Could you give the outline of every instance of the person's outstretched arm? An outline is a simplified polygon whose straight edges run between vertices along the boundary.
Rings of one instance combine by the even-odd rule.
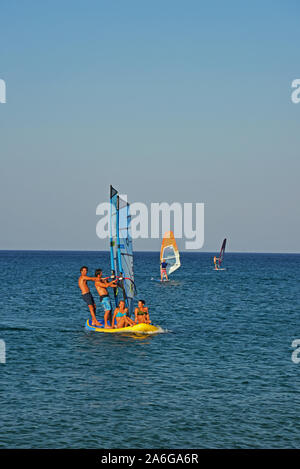
[[[97,279],[97,277],[95,277],[83,276],[83,279],[87,281],[96,281]]]

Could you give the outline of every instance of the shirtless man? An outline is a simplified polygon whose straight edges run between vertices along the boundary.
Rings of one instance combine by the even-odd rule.
[[[95,286],[98,293],[100,297],[100,301],[103,307],[104,311],[104,328],[112,328],[112,326],[108,326],[108,320],[112,321],[111,314],[112,308],[110,298],[107,289],[109,287],[115,288],[118,285],[116,280],[109,282],[103,279],[102,278],[102,270],[98,268],[95,272]]]
[[[214,262],[215,270],[218,270],[218,263],[219,259],[215,256],[214,257]]]
[[[88,268],[84,266],[80,268],[81,275],[78,280],[78,284],[80,289],[82,293],[82,298],[87,304],[89,308],[92,318],[92,325],[102,326],[101,325],[97,320],[96,317],[96,307],[94,299],[91,293],[87,284],[87,281],[93,281],[98,280],[94,277],[89,277],[87,276]]]
[[[150,324],[151,322],[149,316],[149,314],[148,307],[145,307],[145,302],[144,300],[140,300],[138,303],[138,307],[136,308],[135,309],[135,322],[138,323],[143,323]]]

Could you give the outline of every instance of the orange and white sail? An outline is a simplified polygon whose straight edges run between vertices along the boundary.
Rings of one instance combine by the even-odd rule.
[[[160,258],[160,264],[164,261],[168,264],[166,270],[168,276],[180,267],[181,264],[180,261],[179,251],[172,231],[167,231],[164,235],[161,247]]]

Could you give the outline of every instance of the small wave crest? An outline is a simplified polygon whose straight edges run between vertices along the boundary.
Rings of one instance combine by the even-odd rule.
[[[0,331],[29,331],[33,330],[31,328],[27,328],[23,326],[16,326],[0,325]]]

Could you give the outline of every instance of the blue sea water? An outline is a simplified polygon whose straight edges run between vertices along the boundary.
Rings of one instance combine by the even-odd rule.
[[[0,448],[299,448],[300,366],[292,361],[292,340],[300,338],[300,297],[299,293],[300,255],[266,254],[225,254],[226,271],[215,272],[212,267],[212,253],[182,253],[182,266],[173,276],[173,282],[161,284],[150,279],[159,277],[157,253],[136,253],[135,268],[138,297],[146,300],[153,323],[161,326],[165,333],[141,338],[86,332],[84,325],[89,314],[77,285],[80,267],[87,264],[91,274],[99,267],[109,274],[109,258],[107,253],[87,252],[25,252],[1,251],[0,256],[1,295],[0,338],[6,343],[6,363],[0,363]],[[93,284],[91,289],[97,302],[99,318],[104,317]]]

